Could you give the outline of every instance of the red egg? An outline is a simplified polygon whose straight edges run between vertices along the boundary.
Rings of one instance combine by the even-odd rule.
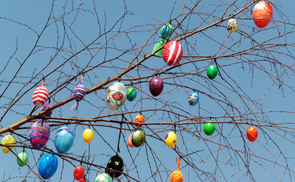
[[[266,1],[260,1],[254,6],[253,13],[252,12],[254,22],[258,28],[265,28],[270,22],[272,18],[273,14],[273,12],[271,4]]]
[[[82,180],[78,182],[86,182],[84,179]]]
[[[132,149],[134,146],[132,142],[131,135],[131,133],[128,138],[128,144]]]
[[[258,131],[257,130],[255,127],[252,126],[248,128],[247,131],[247,137],[249,141],[253,142],[257,139],[258,135]]]
[[[151,93],[153,96],[157,96],[160,95],[163,90],[164,86],[164,84],[161,78],[157,77],[155,77],[150,81],[149,85],[149,89]]]
[[[81,166],[77,166],[74,170],[74,178],[77,180],[81,180],[84,176],[85,171],[83,167]]]
[[[163,56],[163,58],[166,64],[170,66],[174,66],[178,64],[181,60],[183,55],[183,50],[181,46],[178,42],[174,41],[170,41],[172,42],[169,42],[164,46],[162,54]]]

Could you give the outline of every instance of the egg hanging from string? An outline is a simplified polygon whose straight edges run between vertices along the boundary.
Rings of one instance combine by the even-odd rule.
[[[259,1],[254,7],[252,14],[255,25],[259,28],[264,28],[271,22],[273,15],[273,11],[272,7],[270,3],[266,1]]]
[[[174,41],[170,41],[164,46],[163,51],[163,59],[167,65],[172,66],[178,65],[181,60],[183,55],[183,51],[182,47],[178,42]]]
[[[78,110],[78,106],[80,101],[83,100],[86,94],[86,87],[85,87],[82,85],[83,81],[83,73],[80,78],[80,84],[76,85],[74,88],[73,93],[73,97],[76,101],[76,102],[72,108],[70,109],[75,110],[73,109]]]
[[[58,167],[58,161],[57,157],[53,154],[49,153],[44,153],[46,154],[43,154],[39,161],[38,165],[38,169],[40,176],[44,179],[48,179],[52,177],[55,173]]]
[[[227,23],[226,27],[229,33],[233,33],[237,30],[238,26],[238,24],[236,20],[232,18],[233,19],[229,19]]]
[[[46,102],[41,108],[41,112],[42,111],[46,109],[51,107],[52,105],[51,106],[50,102]],[[48,112],[43,115],[43,116],[47,116],[50,117],[52,115],[53,111],[52,110]]]
[[[198,103],[199,99],[199,97],[197,93],[195,92],[193,92],[189,95],[188,100],[189,105],[194,106]]]
[[[76,180],[80,180],[84,177],[85,171],[83,167],[81,166],[76,166],[74,170],[74,177]]]
[[[258,132],[256,128],[252,126],[248,128],[247,131],[247,137],[250,142],[254,142],[257,138],[258,136]]]
[[[1,144],[5,145],[9,145],[7,146],[3,146],[1,147],[4,153],[10,153],[14,148],[14,146],[8,146],[11,145],[15,145],[16,143],[16,141],[13,135],[7,135],[5,136],[4,136],[1,142]]]
[[[136,96],[137,96],[137,92],[135,88],[131,87],[129,89],[128,87],[127,94],[127,99],[128,101],[132,101],[135,100]]]
[[[55,147],[58,152],[58,153],[63,154],[69,151],[72,146],[74,142],[74,134],[71,128],[69,127],[64,127],[66,126],[59,128],[54,139],[54,141]]]
[[[160,37],[164,39],[165,39],[169,38],[173,30],[173,28],[171,24],[169,23],[167,23],[167,24],[161,27],[160,30]]]
[[[20,152],[18,155],[17,162],[20,167],[21,167],[25,166],[28,161],[28,154],[25,152]]]
[[[94,181],[95,182],[112,182],[112,178],[106,173],[102,173],[98,175],[97,176]]]
[[[207,74],[208,78],[212,79],[212,80],[216,77],[218,73],[218,69],[216,65],[209,65],[207,69]]]
[[[164,86],[164,84],[161,78],[157,77],[155,77],[150,81],[149,85],[149,89],[151,93],[153,96],[157,96],[161,94],[163,90]]]
[[[132,134],[130,134],[128,138],[128,143],[129,147],[134,148],[134,146],[132,142]]]
[[[83,139],[86,143],[90,143],[92,140],[94,136],[93,129],[92,131],[89,127],[88,129],[85,129],[83,133]]]
[[[110,158],[108,162],[107,167],[105,170],[105,172],[109,174],[111,177],[116,178],[120,176],[124,170],[124,164],[123,160],[119,155],[115,155]]]
[[[142,145],[144,143],[145,139],[145,134],[144,130],[140,128],[137,128],[133,130],[131,137],[132,144],[136,147],[138,147]]]
[[[213,134],[215,131],[215,124],[211,121],[213,120],[208,120],[204,125],[204,133],[209,136]]]
[[[112,110],[117,110],[123,106],[127,98],[127,90],[124,84],[120,82],[116,82],[109,86],[109,87],[107,91],[107,95],[106,95],[108,107]]]
[[[144,123],[145,121],[145,119],[143,115],[140,114],[138,115],[134,118],[134,123]],[[134,125],[138,128],[142,127],[142,124],[136,124]]]
[[[31,145],[36,149],[39,149],[45,146],[48,141],[50,134],[50,127],[47,122],[40,120],[37,121],[33,123],[31,129],[30,127],[29,136]]]
[[[168,133],[165,138],[165,142],[168,147],[170,147],[170,148],[175,146],[177,142],[177,138],[176,134],[172,131]]]
[[[43,80],[41,86],[37,87],[33,94],[32,99],[32,100],[35,105],[35,106],[40,107],[44,105],[47,101],[48,97],[48,91],[46,87],[45,86],[45,80]]]
[[[179,169],[180,169],[181,158],[179,157],[177,166],[177,170],[173,172],[170,176],[170,182],[183,182],[183,175]]]
[[[152,52],[154,52],[163,45],[166,43],[164,42],[166,41],[162,40],[158,42],[157,42],[154,47]],[[155,55],[160,56],[162,56],[163,48],[162,49],[155,53]]]

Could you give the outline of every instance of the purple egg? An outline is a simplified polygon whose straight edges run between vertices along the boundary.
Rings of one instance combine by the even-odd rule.
[[[149,87],[150,91],[153,96],[157,96],[160,95],[163,90],[164,84],[161,78],[157,77],[154,77],[150,82]]]
[[[41,111],[42,111],[52,106],[48,101],[47,103],[46,103],[41,107]],[[49,116],[49,118],[52,114],[52,111],[50,111],[46,113],[42,116]]]

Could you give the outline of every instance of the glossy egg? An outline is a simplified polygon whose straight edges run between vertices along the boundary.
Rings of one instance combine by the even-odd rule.
[[[258,136],[258,132],[256,128],[252,126],[248,128],[247,131],[247,137],[250,142],[254,142],[257,138]]]
[[[77,166],[76,168],[75,166],[74,173],[74,177],[76,180],[80,180],[84,177],[85,171],[83,167],[81,166]]]
[[[218,73],[218,69],[216,65],[209,65],[207,69],[207,74],[208,78],[213,79],[216,77]]]
[[[88,128],[89,129],[85,129],[83,133],[83,139],[86,143],[90,143],[92,140],[94,136],[93,130],[92,130]]]
[[[259,28],[264,28],[271,22],[273,15],[273,11],[272,7],[270,3],[266,1],[259,1],[254,7],[253,12],[252,14],[255,25]]]
[[[102,173],[100,174],[95,178],[94,182],[112,182],[112,178],[106,173]]]
[[[157,42],[155,46],[154,47],[152,52],[154,52],[163,45],[166,43],[164,42],[166,41],[162,40],[158,42]],[[155,55],[162,56],[163,48],[162,49],[155,53]]]
[[[16,144],[16,140],[15,140],[14,136],[10,135],[5,135],[7,136],[4,136],[1,142],[1,144],[8,145],[14,145]],[[4,153],[10,153],[14,148],[14,146],[9,147],[3,146],[1,147]]]
[[[113,156],[109,159],[106,170],[105,169],[106,174],[107,172],[111,177],[116,178],[120,176],[124,170],[124,164],[123,159],[118,155],[114,155],[116,156]]]
[[[39,149],[45,146],[48,141],[50,134],[50,128],[47,122],[46,123],[44,120],[42,125],[42,120],[39,120],[33,123],[31,128],[29,132],[29,136],[31,145],[36,149]]]
[[[125,102],[127,98],[127,90],[124,84],[120,82],[115,82],[108,88],[106,97],[107,99],[107,103],[108,105],[111,110],[117,110],[124,105]]]
[[[164,84],[161,78],[157,77],[155,77],[150,81],[149,85],[149,89],[151,93],[153,96],[157,96],[161,94],[163,90],[164,86]]]
[[[189,95],[188,100],[189,105],[194,106],[198,103],[199,99],[199,97],[197,93],[193,92]]]
[[[132,101],[135,100],[136,96],[137,96],[137,92],[135,88],[131,87],[129,89],[128,87],[127,94],[127,99],[128,101]]]
[[[140,114],[138,115],[134,118],[134,123],[144,123],[145,121],[145,119],[143,115]],[[140,124],[135,124],[135,126],[138,128],[143,126]]]
[[[63,154],[69,151],[73,144],[74,140],[74,134],[72,130],[68,127],[61,127],[57,132],[54,139],[55,149],[56,147],[57,152]]]
[[[20,152],[18,155],[17,162],[20,167],[21,167],[25,166],[28,160],[28,154],[25,152]]]
[[[58,161],[57,157],[54,154],[46,153],[40,158],[38,165],[38,169],[40,176],[44,179],[48,179],[52,177],[55,173],[57,169],[58,165]]]
[[[215,131],[215,124],[211,121],[213,120],[208,120],[204,125],[204,130],[205,134],[209,136],[212,135]]]
[[[167,24],[161,27],[160,32],[160,37],[164,39],[170,38],[169,37],[171,34],[173,30],[173,28],[171,24],[169,23],[167,23]]]
[[[145,134],[144,130],[140,128],[135,128],[137,129],[134,129],[131,135],[131,140],[134,146],[137,147],[141,146],[144,143],[145,139]]]
[[[177,138],[176,134],[172,131],[168,133],[165,138],[165,142],[168,147],[174,147],[175,146],[177,142]]]
[[[128,144],[132,149],[134,146],[132,142],[132,141],[131,137],[132,139],[132,134],[130,134],[128,138]]]
[[[45,110],[46,109],[51,107],[51,104],[48,102],[46,103],[41,107],[41,111]],[[53,111],[50,111],[46,113],[42,116],[46,116],[50,117],[52,115]]]
[[[233,33],[237,30],[238,26],[238,24],[236,20],[234,19],[229,19],[227,23],[226,27],[229,33]]]
[[[182,58],[183,54],[183,50],[181,44],[175,41],[171,41],[166,44],[163,49],[163,59],[166,64],[170,66],[174,66],[178,65]]]

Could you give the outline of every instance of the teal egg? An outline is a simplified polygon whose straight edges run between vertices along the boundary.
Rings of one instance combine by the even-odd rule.
[[[129,89],[128,87],[127,94],[127,99],[128,101],[132,101],[136,98],[137,94],[137,92],[135,88],[131,87]]]
[[[171,24],[169,23],[167,23],[167,24],[162,27],[161,26],[160,33],[160,37],[164,39],[170,38],[169,37],[171,34],[173,30],[173,28]]]
[[[145,134],[144,130],[140,128],[135,128],[137,129],[134,129],[131,135],[131,140],[134,146],[137,147],[141,146],[144,143],[145,139]]]
[[[95,178],[94,182],[112,182],[112,178],[106,173],[102,173],[100,174]]]

